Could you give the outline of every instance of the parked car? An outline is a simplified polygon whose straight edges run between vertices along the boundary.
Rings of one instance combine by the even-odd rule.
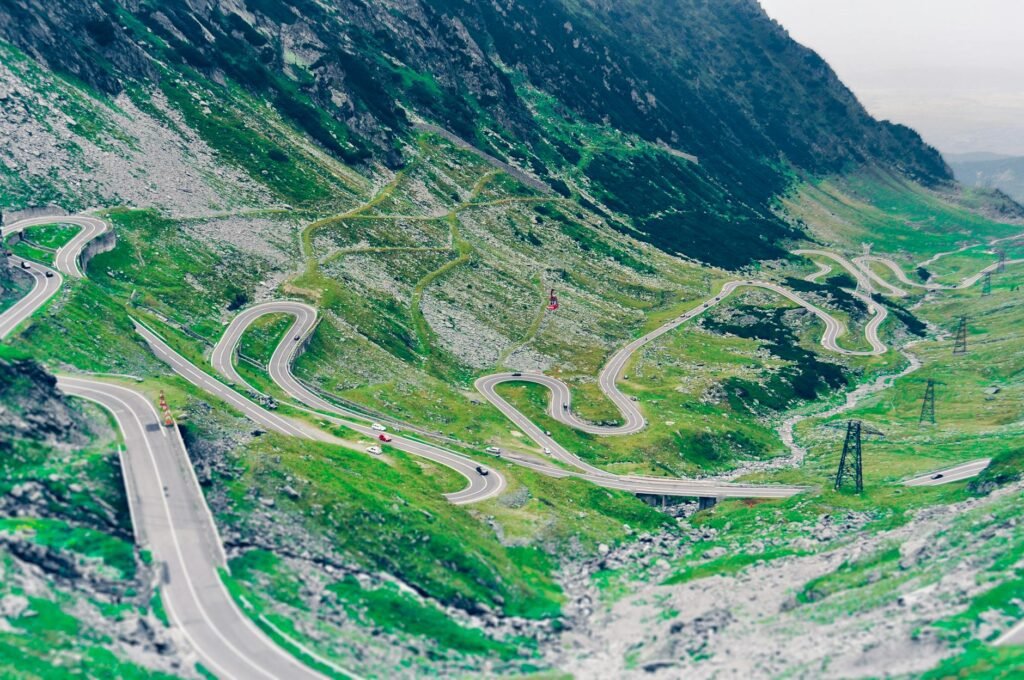
[[[489,474],[489,470],[483,467],[478,465],[476,468],[477,473],[482,476],[486,476]]]
[[[379,423],[374,423],[371,425],[371,429],[377,431],[382,432],[386,431],[387,428],[383,425]]]
[[[366,451],[371,454],[375,455],[379,455],[382,453],[382,449],[379,446],[373,445],[368,447],[367,447]]]
[[[392,437],[387,434],[383,433],[381,433],[378,437],[379,440],[383,442],[390,442],[392,441]]]

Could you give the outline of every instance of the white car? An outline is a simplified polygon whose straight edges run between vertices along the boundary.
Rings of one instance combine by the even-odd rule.
[[[374,445],[367,448],[366,451],[371,454],[375,455],[379,455],[382,453],[382,449],[378,446]]]
[[[383,425],[379,423],[374,423],[371,425],[371,429],[377,431],[382,432],[386,431],[387,428]]]
[[[500,450],[499,448],[494,446],[490,446],[485,449],[485,452],[492,454],[500,454]]]
[[[543,451],[545,452],[543,453],[550,455],[552,454],[552,450],[550,448],[546,447],[544,447]]]

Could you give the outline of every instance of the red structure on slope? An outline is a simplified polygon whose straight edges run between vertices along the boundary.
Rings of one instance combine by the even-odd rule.
[[[549,301],[549,305],[547,306],[547,310],[552,311],[557,310],[559,306],[558,299],[554,289],[551,289],[550,294]]]

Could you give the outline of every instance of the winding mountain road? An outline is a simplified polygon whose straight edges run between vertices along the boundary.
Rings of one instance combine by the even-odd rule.
[[[907,276],[900,265],[890,258],[881,256],[860,256],[854,261],[866,271],[870,272],[874,280],[881,282],[888,288],[894,297],[905,297],[909,295],[906,290],[885,282],[871,270],[870,264],[874,262],[884,266],[891,271],[902,284],[931,291],[944,290],[962,290],[973,286],[987,274],[996,272],[1001,264],[997,262],[987,266],[975,274],[963,278],[959,283],[950,285],[943,284],[914,282]],[[1003,266],[1024,263],[1024,259],[1016,259],[1003,262]]]
[[[81,228],[78,233],[56,252],[54,263],[56,268],[61,272],[71,277],[80,278],[84,276],[79,265],[79,261],[82,251],[89,242],[108,231],[108,224],[99,218],[85,215],[74,215],[57,217],[40,217],[21,220],[0,228],[0,237],[5,238],[9,235],[21,232],[30,227],[54,224],[64,224],[75,225]]]
[[[275,350],[268,365],[268,372],[273,381],[290,396],[314,411],[325,412],[344,419],[337,419],[339,423],[375,441],[379,433],[366,424],[365,416],[327,401],[314,393],[297,380],[292,373],[291,366],[297,351],[316,325],[318,316],[315,308],[304,303],[293,301],[275,301],[254,306],[240,312],[231,322],[212,352],[211,364],[215,370],[231,382],[241,385],[248,385],[234,367],[233,359],[244,331],[257,319],[268,314],[286,314],[294,317],[295,321]],[[389,445],[405,452],[431,460],[454,470],[467,479],[468,485],[460,491],[446,495],[449,501],[458,504],[474,503],[499,495],[508,486],[504,476],[498,470],[490,470],[486,476],[476,471],[478,464],[466,456],[393,433]],[[221,387],[213,387],[223,399],[225,391],[234,394],[234,390],[213,381]],[[205,389],[209,390],[209,385],[200,385]],[[154,342],[147,337],[147,342]]]
[[[223,679],[285,678],[289,680],[321,677],[267,638],[235,604],[217,573],[227,566],[222,544],[177,429],[163,427],[148,397],[125,386],[78,377],[60,376],[57,385],[68,394],[95,402],[113,414],[127,443],[121,461],[136,538],[165,566],[162,593],[171,621],[181,630],[204,665]],[[623,424],[608,427],[587,422],[572,414],[570,388],[560,380],[539,373],[490,375],[477,380],[477,389],[526,434],[572,470],[516,453],[504,454],[506,460],[556,478],[576,477],[606,487],[638,493],[695,497],[738,497],[783,498],[803,491],[800,487],[741,484],[715,481],[617,475],[595,468],[564,448],[497,394],[495,387],[503,382],[524,381],[545,385],[551,392],[550,415],[566,425],[597,435],[629,435],[644,429],[646,422],[636,403],[617,388],[618,380],[636,350],[718,304],[742,286],[771,290],[815,314],[826,326],[819,343],[830,351],[853,356],[874,356],[887,351],[877,333],[887,311],[868,297],[878,286],[895,295],[905,291],[885,282],[869,268],[873,261],[892,269],[902,283],[911,284],[893,260],[868,255],[851,260],[827,251],[806,250],[797,253],[831,258],[857,278],[859,296],[873,313],[864,330],[870,350],[847,350],[837,344],[847,329],[840,321],[790,290],[768,281],[728,281],[717,295],[623,347],[612,356],[599,375],[599,387],[621,411]],[[246,384],[232,363],[241,336],[251,323],[265,314],[285,313],[296,320],[274,352],[267,368],[271,379],[304,408],[371,438],[377,435],[360,414],[328,402],[304,386],[291,372],[291,365],[318,320],[317,310],[303,302],[275,301],[245,309],[231,322],[210,358],[214,369],[237,387]],[[58,292],[65,276],[81,278],[79,259],[85,245],[108,229],[104,221],[86,216],[29,219],[2,228],[4,236],[32,226],[55,223],[78,224],[83,229],[55,255],[56,272],[33,262],[27,271],[36,278],[31,292],[0,316],[0,339],[7,336]],[[156,355],[192,384],[224,401],[261,427],[285,435],[334,444],[342,441],[306,422],[276,414],[256,404],[185,359],[150,329],[139,323],[137,329]],[[452,503],[470,503],[494,497],[506,488],[505,478],[496,470],[481,476],[473,460],[461,454],[394,434],[391,446],[455,469],[469,481],[465,489],[445,495]],[[906,480],[908,486],[927,486],[961,480],[978,474],[989,461],[978,460]],[[1024,641],[1024,624],[1017,625],[999,640],[1007,645]],[[950,289],[968,287],[999,265],[994,264]]]
[[[629,343],[615,353],[600,371],[598,382],[599,388],[619,410],[624,423],[612,426],[593,424],[579,418],[572,411],[571,389],[561,380],[541,373],[531,372],[505,372],[481,377],[475,383],[476,389],[493,405],[540,446],[557,459],[592,474],[603,475],[609,474],[587,463],[564,448],[497,393],[496,386],[510,382],[529,382],[547,387],[551,393],[547,413],[557,421],[584,432],[605,436],[634,434],[644,429],[646,422],[636,402],[618,389],[617,382],[634,354],[650,342],[688,322],[720,303],[740,288],[757,288],[769,290],[782,296],[815,314],[826,326],[820,342],[828,350],[851,356],[872,356],[882,354],[888,350],[878,336],[878,329],[887,316],[887,309],[865,296],[861,296],[873,314],[865,328],[865,335],[872,349],[868,351],[847,350],[839,346],[837,341],[846,331],[845,325],[825,311],[784,287],[765,281],[744,280],[727,282],[717,295],[670,321]]]
[[[125,386],[74,376],[58,376],[58,387],[67,394],[97,403],[114,416],[126,444],[119,457],[136,541],[163,567],[161,597],[171,623],[181,631],[203,666],[224,680],[311,680],[325,677],[308,668],[267,637],[235,604],[217,572],[228,567],[221,540],[177,428],[164,428],[150,398]],[[3,237],[32,226],[56,223],[81,225],[82,230],[55,254],[55,265],[68,277],[82,278],[79,261],[84,246],[107,230],[107,224],[93,217],[80,216],[24,220],[3,228]],[[63,283],[62,275],[34,262],[27,271],[37,277],[34,290],[0,316],[0,340],[44,305]],[[342,676],[357,677],[331,664]],[[304,423],[290,433],[302,436]]]
[[[34,218],[23,220],[0,227],[0,242],[12,234],[18,233],[30,227],[57,223],[79,225],[81,230],[55,253],[55,269],[11,255],[12,262],[26,262],[29,268],[22,270],[34,277],[34,285],[30,292],[0,316],[0,340],[4,339],[48,301],[63,285],[63,274],[75,278],[83,278],[78,262],[83,248],[92,240],[108,230],[106,223],[96,218],[88,216],[68,216]]]
[[[22,298],[9,308],[0,314],[0,340],[4,339],[38,310],[59,290],[63,282],[63,277],[57,272],[43,265],[30,263],[30,268],[23,270],[34,278],[33,288]]]
[[[288,314],[296,319],[276,348],[268,366],[268,372],[273,381],[290,396],[316,412],[332,414],[337,422],[368,436],[374,437],[377,433],[365,425],[351,420],[359,415],[338,407],[313,393],[293,376],[291,366],[303,340],[317,323],[316,309],[304,303],[292,301],[274,301],[256,305],[241,312],[232,320],[211,354],[211,363],[218,372],[234,383],[244,385],[244,381],[233,366],[233,358],[243,333],[256,319],[267,314]],[[614,475],[586,463],[548,437],[532,422],[523,417],[520,427],[535,439],[548,442],[558,458],[582,471],[565,470],[518,454],[505,454],[504,459],[549,476],[581,478],[601,486],[638,493],[692,497],[747,497],[776,498],[787,497],[803,491],[803,487],[740,484],[710,480],[698,480]],[[460,472],[470,480],[471,486],[457,494],[447,496],[453,502],[471,502],[496,495],[504,489],[505,481],[498,471],[492,469],[488,476],[481,476],[475,471],[476,463],[461,454],[393,434],[390,444],[408,452],[435,460]],[[169,356],[167,347],[159,345],[153,348],[159,356]],[[154,340],[150,332],[145,338],[153,346]],[[205,382],[201,387],[210,389]]]
[[[228,567],[213,517],[208,509],[177,427],[164,427],[150,398],[134,390],[111,383],[60,375],[57,386],[67,394],[97,403],[113,415],[124,437],[125,449],[121,455],[123,477],[136,539],[164,569],[160,593],[170,620],[184,635],[204,666],[221,678],[230,680],[273,679],[301,680],[323,678],[284,651],[253,624],[232,600],[217,571]]]

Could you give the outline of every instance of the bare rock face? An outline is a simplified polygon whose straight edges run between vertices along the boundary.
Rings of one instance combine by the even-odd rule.
[[[76,415],[66,402],[64,396],[57,388],[56,379],[32,359],[16,360],[0,359],[0,451],[11,448],[14,439],[25,439],[52,444],[85,444],[85,437],[79,426]]]

